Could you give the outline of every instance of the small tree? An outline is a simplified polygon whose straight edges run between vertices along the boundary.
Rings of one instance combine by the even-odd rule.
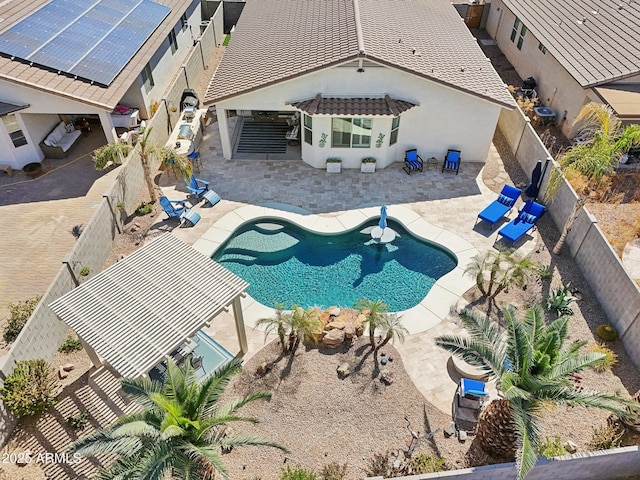
[[[55,405],[58,385],[55,375],[45,360],[40,359],[20,361],[16,364],[13,372],[4,380],[4,387],[0,389],[0,393],[3,403],[11,413],[18,417],[26,417],[39,415]]]
[[[293,355],[301,343],[309,342],[316,343],[318,335],[322,330],[322,326],[319,320],[315,309],[306,309],[292,304],[291,314],[285,317],[289,325],[289,350]]]
[[[37,306],[42,296],[40,295],[23,301],[14,302],[9,305],[10,316],[6,321],[7,323],[5,328],[4,337],[7,342],[15,341],[19,334]]]
[[[365,321],[369,329],[369,335],[371,348],[375,349],[376,346],[375,341],[375,331],[380,321],[387,312],[389,312],[389,308],[387,304],[379,299],[374,301],[364,298],[359,300],[355,303],[354,308],[361,310],[364,314],[366,318]]]
[[[171,147],[165,147],[157,148],[157,152],[160,157],[162,165],[166,168],[173,168],[177,169],[181,176],[187,179],[190,177],[193,171],[193,165],[186,155],[179,154]]]
[[[275,330],[279,339],[283,353],[287,351],[287,347],[286,338],[289,322],[287,318],[290,314],[283,311],[284,307],[284,303],[276,302],[275,307],[275,315],[272,317],[259,319],[256,323],[256,327],[265,326],[265,338]]]
[[[383,336],[381,340],[375,348],[376,352],[379,350],[391,340],[399,339],[403,343],[405,336],[409,334],[408,330],[402,325],[400,317],[394,314],[385,314],[379,319],[378,326],[382,331]]]
[[[152,127],[148,127],[144,131],[138,144],[140,157],[146,183],[148,190],[151,203],[157,203],[157,197],[151,173],[151,167],[150,165],[151,155],[159,148],[149,145],[149,136],[152,130]]]
[[[93,151],[92,156],[94,161],[94,165],[97,170],[103,170],[113,165],[118,165],[122,164],[124,160],[133,148],[133,147],[125,143],[119,141],[115,141],[102,146]]]
[[[531,275],[535,274],[540,269],[540,265],[527,257],[518,257],[513,250],[498,249],[494,250],[492,249],[475,256],[465,269],[465,273],[475,278],[476,284],[483,296],[490,298],[495,298],[501,291],[506,290],[512,286],[523,287],[528,281]]]

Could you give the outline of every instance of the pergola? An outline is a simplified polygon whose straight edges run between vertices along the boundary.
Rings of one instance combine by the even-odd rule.
[[[240,299],[248,286],[247,282],[167,232],[74,289],[49,305],[56,315],[75,331],[83,343],[94,365],[99,366],[105,361],[124,377],[146,376],[149,370],[232,304],[240,349],[246,353],[247,343]]]

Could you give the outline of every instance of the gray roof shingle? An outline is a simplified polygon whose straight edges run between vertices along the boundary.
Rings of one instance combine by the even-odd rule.
[[[209,104],[360,57],[405,71],[469,93],[510,108],[515,106],[513,99],[450,2],[446,0],[315,0],[295,1],[268,0],[248,0],[227,50],[208,88],[204,103]],[[356,7],[359,13],[362,37],[362,46],[358,42]]]
[[[634,75],[640,73],[640,2],[634,0],[503,0],[506,6],[521,19],[534,36],[547,48],[547,52],[555,58],[581,86],[588,87],[602,84]]]
[[[417,105],[406,101],[391,98],[388,95],[380,98],[322,97],[320,94],[313,98],[298,102],[292,102],[291,105],[311,115],[321,114],[330,115],[358,115],[365,116],[388,115],[397,116]]]

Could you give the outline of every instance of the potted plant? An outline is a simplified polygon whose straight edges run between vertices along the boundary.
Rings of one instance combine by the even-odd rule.
[[[364,173],[375,173],[376,159],[372,157],[366,157],[362,159],[361,164],[361,172]]]
[[[90,272],[90,270],[87,266],[81,268],[79,273],[80,273],[81,276],[88,276]]]
[[[328,173],[340,173],[341,171],[341,159],[337,158],[328,158],[326,162],[326,169]]]

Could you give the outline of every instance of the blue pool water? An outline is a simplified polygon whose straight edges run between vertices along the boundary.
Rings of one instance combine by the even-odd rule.
[[[371,240],[370,231],[377,223],[377,218],[355,230],[337,235],[319,235],[304,230],[286,221],[265,219],[239,228],[215,253],[212,258],[248,282],[248,293],[262,304],[271,307],[278,301],[288,306],[294,304],[305,307],[319,306],[325,308],[332,306],[351,307],[359,299],[383,300],[394,311],[405,310],[418,304],[427,294],[437,279],[454,269],[458,262],[455,256],[434,244],[418,240],[397,223],[389,219],[388,226],[399,234],[390,244],[376,244]]]

